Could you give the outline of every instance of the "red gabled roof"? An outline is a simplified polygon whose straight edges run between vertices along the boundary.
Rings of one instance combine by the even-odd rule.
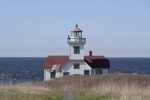
[[[72,29],[71,32],[82,32],[82,30],[78,28],[78,25],[76,24],[75,28]]]
[[[92,62],[92,60],[99,59],[107,59],[103,56],[84,56],[84,57],[87,61]]]
[[[90,66],[92,67],[90,68],[110,68],[110,64],[108,59],[103,56],[85,56],[84,58],[86,59],[84,59],[86,63]]]
[[[109,60],[107,59],[103,56],[84,56],[84,60],[69,60],[69,56],[49,56],[44,60],[43,67],[45,68],[49,68],[54,67],[52,66],[57,64],[61,66],[59,67],[63,67],[68,61],[84,61],[92,68],[109,68],[110,67]]]
[[[69,59],[69,56],[49,56],[44,60],[43,67],[45,68],[49,68],[54,67],[52,66],[57,64],[60,65],[61,68],[65,63],[67,63]]]

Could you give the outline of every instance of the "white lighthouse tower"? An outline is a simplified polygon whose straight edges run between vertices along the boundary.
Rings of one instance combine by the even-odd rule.
[[[75,28],[71,30],[71,36],[68,36],[67,42],[70,46],[70,51],[69,60],[84,60],[84,46],[86,42],[86,38],[82,38],[82,30],[78,28],[78,25],[76,24]]]

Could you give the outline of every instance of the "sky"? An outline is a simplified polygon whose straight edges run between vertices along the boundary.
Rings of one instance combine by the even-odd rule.
[[[103,55],[107,57],[150,57],[150,0],[0,0],[0,57],[46,57],[50,55],[69,55],[69,46],[67,43],[67,37],[71,34],[70,32],[74,27],[76,23],[83,32],[83,38],[86,38],[86,42],[84,49],[85,55],[88,55],[89,51],[92,50],[94,55]]]

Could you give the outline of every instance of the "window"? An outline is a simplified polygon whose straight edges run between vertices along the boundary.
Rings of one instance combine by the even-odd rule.
[[[79,33],[79,37],[82,37],[82,33]]]
[[[98,70],[96,70],[96,75],[102,74],[102,70],[100,69]]]
[[[74,69],[80,69],[80,65],[78,64],[74,64]]]
[[[74,54],[80,54],[80,50],[79,46],[74,46]]]
[[[75,33],[75,37],[78,37],[78,33]]]
[[[69,72],[64,72],[63,74],[64,76],[69,75]]]
[[[88,70],[84,70],[84,75],[90,75],[90,71]]]
[[[55,78],[56,72],[56,71],[55,69],[52,73],[51,71],[51,78]]]

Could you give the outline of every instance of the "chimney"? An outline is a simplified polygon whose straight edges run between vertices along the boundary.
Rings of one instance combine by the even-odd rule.
[[[89,52],[89,56],[92,56],[92,51],[90,50]]]

